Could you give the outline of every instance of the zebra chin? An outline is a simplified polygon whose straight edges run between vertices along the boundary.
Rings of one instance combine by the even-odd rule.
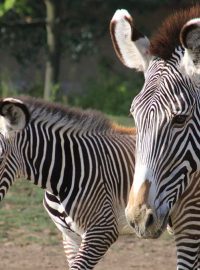
[[[163,232],[164,231],[160,229],[155,231],[149,231],[143,230],[143,229],[136,226],[135,225],[135,229],[136,235],[139,237],[137,238],[148,239],[156,239],[160,237]]]
[[[140,209],[138,207],[133,209],[132,207],[132,209],[128,206],[127,206],[125,211],[126,215],[126,218],[129,225],[134,228],[136,234],[139,238],[148,239],[155,239],[160,237],[167,227],[168,221],[169,221],[169,217],[168,212],[166,215],[162,215],[156,216],[154,211],[144,204]]]

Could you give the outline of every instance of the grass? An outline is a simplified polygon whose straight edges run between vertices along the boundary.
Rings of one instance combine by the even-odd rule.
[[[51,244],[56,244],[61,241],[61,237],[59,232],[44,209],[42,203],[44,191],[25,180],[17,180],[14,184],[10,189],[5,198],[0,205],[0,243],[14,242],[20,245],[26,245],[32,243],[38,243],[46,245]],[[125,117],[121,116],[122,117],[109,116],[113,121],[129,126],[133,125],[133,121],[132,118]]]
[[[17,180],[13,187],[9,191],[5,198],[1,203],[0,208],[0,242],[9,242],[13,241],[17,244],[22,245],[26,245],[32,242],[44,244],[57,244],[59,240],[58,232],[55,226],[48,216],[42,205],[44,191],[35,186],[27,181],[23,180]]]

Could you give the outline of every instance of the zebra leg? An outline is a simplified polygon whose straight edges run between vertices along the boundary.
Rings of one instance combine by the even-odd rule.
[[[199,269],[199,239],[195,239],[195,237],[190,237],[189,235],[185,236],[181,235],[182,236],[176,237],[177,257],[177,270],[195,270]]]
[[[74,233],[73,235],[69,233],[70,234],[64,234],[63,232],[63,244],[64,250],[68,263],[70,270],[74,262],[76,256],[78,252],[80,246],[81,240],[80,236],[79,236]]]
[[[58,229],[62,232],[63,240],[64,251],[66,255],[69,266],[70,267],[72,265],[80,246],[81,241],[81,237],[71,230],[69,226],[66,222],[66,215],[62,206],[58,198],[49,192],[45,191],[45,196],[43,200],[43,204],[45,209],[52,220]]]
[[[200,244],[199,244],[198,257],[198,265],[197,269],[200,270]]]
[[[117,239],[118,235],[115,234],[113,230],[106,231],[101,227],[91,232],[87,232],[83,238],[78,252],[72,265],[70,269],[73,270],[90,270],[94,268],[94,267],[104,255],[109,248]]]

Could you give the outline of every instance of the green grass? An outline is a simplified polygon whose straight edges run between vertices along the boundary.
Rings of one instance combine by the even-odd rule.
[[[55,244],[60,240],[58,236],[58,231],[52,221],[51,221],[43,207],[42,202],[44,191],[25,180],[17,180],[14,184],[10,189],[5,198],[0,205],[0,242],[9,242],[13,241],[18,244],[23,245],[30,244],[31,242],[35,242],[43,244]]]
[[[31,183],[27,181],[23,180],[17,180],[14,184],[10,189],[5,198],[0,205],[0,243],[5,242],[14,242],[21,245],[26,245],[34,242],[46,245],[47,244],[55,244],[62,239],[59,232],[47,214],[43,207],[42,203],[44,191]],[[129,126],[133,126],[133,119],[131,118],[120,116],[122,117],[109,116],[112,120],[121,124]]]

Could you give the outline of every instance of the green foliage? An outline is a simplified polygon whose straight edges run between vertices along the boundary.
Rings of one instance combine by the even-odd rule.
[[[83,108],[94,108],[102,111],[108,114],[117,115],[128,115],[132,100],[134,96],[138,93],[141,88],[143,82],[143,78],[141,74],[132,74],[132,78],[127,78],[129,77],[121,74],[117,74],[117,71],[112,71],[112,65],[109,63],[110,59],[106,60],[104,59],[100,65],[99,72],[97,78],[92,78],[88,79],[85,85],[83,93],[81,96],[69,96],[69,103],[75,106],[79,106]]]
[[[54,4],[56,5],[58,12],[56,16],[60,34],[61,51],[76,60],[86,53],[96,52],[98,45],[96,41],[106,33],[108,32],[108,28],[109,22],[115,10],[122,7],[131,11],[134,7],[135,11],[145,12],[147,13],[161,6],[174,5],[174,1],[170,0],[127,0],[125,3],[121,0],[111,0],[107,1],[99,0],[87,0],[83,1],[79,0],[60,0],[58,1],[54,0]],[[0,30],[1,48],[9,48],[18,61],[22,63],[27,62],[31,63],[41,48],[46,48],[46,34],[45,30],[46,24],[46,13],[44,1],[26,0],[5,0],[0,5]],[[180,5],[187,0],[180,0],[175,2]]]
[[[145,25],[147,25],[145,15],[160,7],[180,6],[185,4],[188,0],[129,0],[125,1],[119,0],[111,0],[107,1],[99,0],[87,0],[83,1],[79,0],[50,0],[55,8],[55,21],[52,34],[57,42],[51,42],[51,47],[47,42],[47,34],[46,29],[49,24],[49,20],[45,6],[45,1],[25,0],[2,0],[0,4],[0,49],[11,55],[26,69],[25,65],[31,65],[38,62],[41,51],[46,54],[46,58],[51,63],[55,76],[51,76],[52,81],[50,85],[56,83],[50,98],[54,100],[58,97],[59,81],[59,68],[60,56],[64,55],[76,61],[87,54],[101,53],[98,46],[99,39],[108,33],[109,23],[113,15],[115,10],[122,7],[128,9],[132,14],[133,8],[135,13],[143,13]],[[127,114],[133,96],[140,87],[139,80],[141,75],[134,76],[132,80],[128,79],[124,76],[114,75],[114,72],[106,70],[101,71],[97,79],[90,79],[86,86],[85,84],[86,93],[82,98],[78,97],[71,98],[72,104],[79,105],[83,107],[94,107],[108,113]],[[43,85],[37,82],[35,89],[30,89],[29,93],[35,96],[43,96]],[[6,88],[6,82],[1,82],[0,89],[4,96],[15,88]],[[66,74],[70,67],[67,66]],[[42,65],[46,62],[43,60]]]
[[[44,97],[43,96],[44,84],[45,83],[41,82],[41,80],[38,80],[32,87],[28,89],[27,93],[28,95],[40,98]]]
[[[60,85],[58,84],[54,84],[51,90],[51,94],[50,99],[52,101],[56,101],[57,99],[58,93],[60,89]]]
[[[97,49],[94,42],[94,35],[92,30],[88,27],[84,27],[80,29],[79,29],[76,35],[73,33],[68,32],[64,33],[62,41],[63,45],[63,47],[68,55],[70,55],[70,58],[75,61],[79,61],[82,55],[91,54],[91,53],[94,54],[97,52]]]
[[[4,70],[0,75],[0,96],[2,97],[6,97],[10,96],[15,95],[17,94],[17,90],[11,81],[9,74],[10,73],[6,70]]]
[[[0,4],[0,17],[4,16],[6,12],[7,12],[11,9],[13,8],[16,3],[16,0],[5,0],[4,2]]]
[[[2,4],[0,4],[0,40],[1,38],[0,48],[10,52],[16,59],[20,64],[28,64],[35,60],[38,53],[44,45],[46,40],[45,25],[41,24],[37,25],[31,23],[40,16],[44,21],[45,15],[45,10],[44,6],[43,1],[24,0],[4,0]]]
[[[12,11],[14,11],[16,14],[23,15],[23,13],[26,13],[26,15],[34,13],[33,12],[33,10],[30,5],[30,0],[4,0],[3,3],[0,4],[0,17],[5,16],[7,12]]]

